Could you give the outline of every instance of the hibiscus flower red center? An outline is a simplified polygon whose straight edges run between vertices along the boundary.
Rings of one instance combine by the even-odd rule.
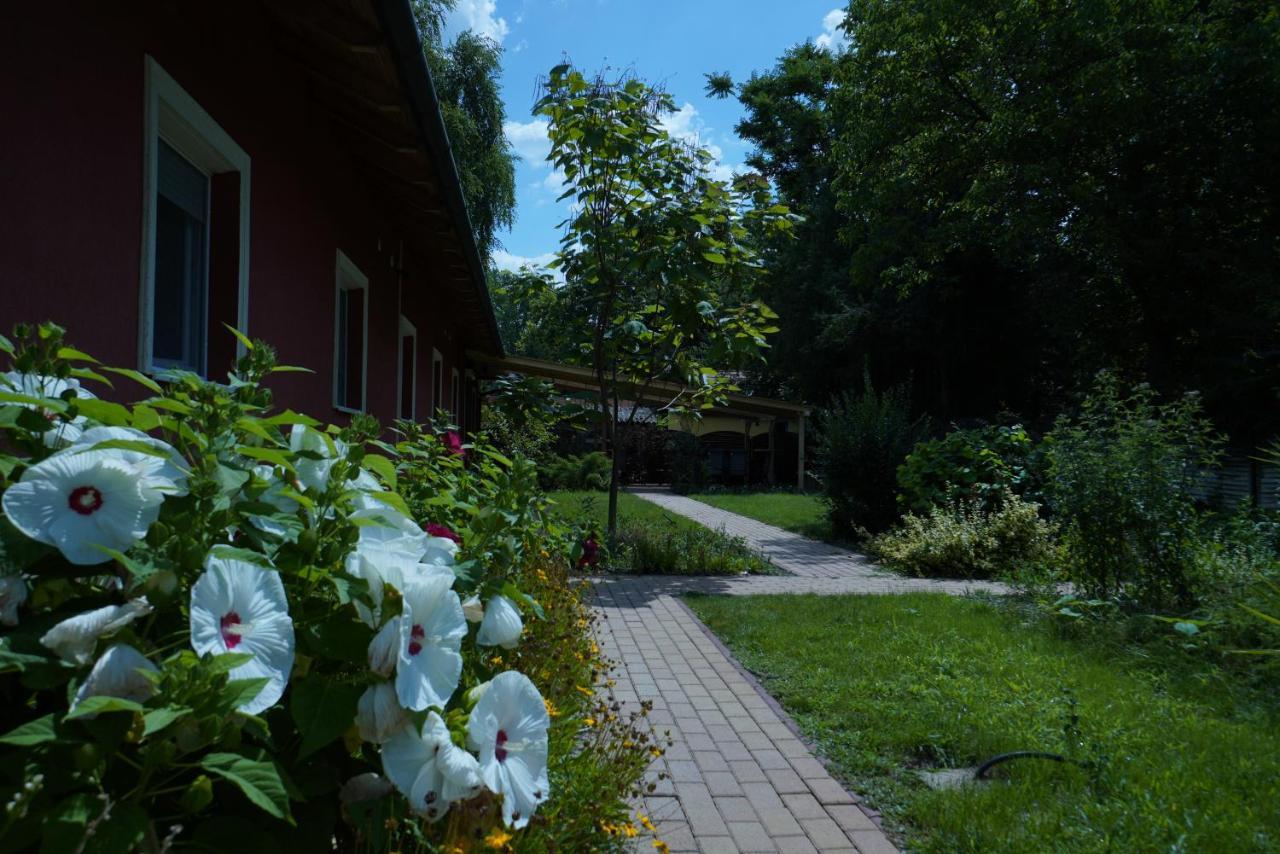
[[[410,655],[415,656],[420,653],[423,647],[421,641],[425,636],[425,631],[420,624],[414,624],[411,629],[411,639],[407,649]]]
[[[103,506],[103,498],[101,492],[94,486],[85,485],[77,487],[71,491],[68,500],[69,507],[78,514],[87,516],[91,515]]]
[[[508,742],[508,737],[504,730],[498,730],[496,737],[495,757],[501,762],[507,758],[508,752],[504,745]]]
[[[239,645],[242,639],[242,629],[240,616],[236,611],[230,611],[221,618],[220,623],[221,635],[228,650],[233,649]]]

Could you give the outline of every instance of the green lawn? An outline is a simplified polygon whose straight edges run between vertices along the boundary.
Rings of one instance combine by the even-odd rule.
[[[818,495],[781,492],[759,493],[725,493],[693,494],[689,497],[728,511],[740,514],[815,539],[832,540],[826,506]]]
[[[584,522],[589,519],[594,519],[602,530],[606,524],[608,507],[608,492],[560,490],[550,492],[549,496],[556,504],[556,511],[573,522]],[[678,528],[689,530],[701,527],[691,520],[666,511],[657,505],[626,492],[619,492],[619,521],[632,519],[643,522],[666,523]]]
[[[1280,736],[1275,707],[1203,665],[1193,666],[1173,650],[1146,656],[1118,647],[1064,638],[1042,618],[1004,606],[931,594],[889,597],[690,597],[689,604],[786,707],[838,776],[878,808],[915,851],[1187,851],[1265,851],[1280,847]],[[1020,760],[1000,767],[999,782],[940,793],[924,786],[911,769],[972,766],[996,753],[1019,749],[1043,749],[1097,762],[1096,771],[1037,760]],[[1072,724],[1073,697],[1079,724]]]

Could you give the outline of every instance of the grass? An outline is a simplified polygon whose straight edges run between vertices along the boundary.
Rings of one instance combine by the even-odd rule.
[[[827,515],[827,508],[819,496],[811,494],[782,492],[735,493],[734,492],[693,494],[688,497],[728,511],[740,514],[810,538],[828,541],[834,541]]]
[[[1038,615],[1012,607],[927,593],[893,597],[691,597],[688,603],[787,708],[836,773],[886,814],[887,825],[919,851],[1264,851],[1280,847],[1280,736],[1274,702],[1248,692],[1216,671],[1186,658],[1177,649],[1151,650],[1065,637]],[[938,792],[924,786],[912,769],[973,766],[996,753],[1039,748],[1095,763],[1093,770],[1036,760],[1022,760],[1001,766],[997,783]]]
[[[573,522],[582,523],[593,519],[602,531],[606,525],[608,508],[608,492],[560,490],[548,493],[556,505],[556,512]],[[702,528],[696,522],[669,512],[653,503],[626,492],[619,492],[618,516],[620,523],[631,520],[659,524],[667,524],[679,529],[690,530]]]
[[[677,575],[709,575],[772,574],[777,569],[740,539],[705,527],[685,517],[663,510],[660,506],[627,493],[619,493],[618,536],[615,548],[605,556],[602,566],[612,571],[648,574]],[[601,533],[606,528],[607,493],[584,491],[559,491],[550,493],[560,515],[572,521],[581,523],[593,520]]]

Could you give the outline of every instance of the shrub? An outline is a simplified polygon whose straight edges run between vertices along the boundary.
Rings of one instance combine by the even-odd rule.
[[[897,471],[898,501],[904,509],[918,514],[925,513],[933,507],[961,502],[979,502],[987,509],[995,509],[1005,493],[1027,495],[1034,482],[1034,442],[1021,425],[954,430],[943,437],[918,443]]]
[[[694,528],[675,527],[636,520],[624,520],[619,528],[616,547],[608,562],[610,568],[619,571],[648,574],[693,575],[714,575],[767,574],[773,572],[772,564],[749,548],[741,538],[733,537],[723,532],[700,527]]]
[[[989,510],[982,501],[931,507],[925,515],[906,514],[900,526],[872,540],[871,550],[892,567],[911,575],[929,577],[990,578],[1018,579],[1034,574],[1051,557],[1054,541],[1054,527],[1039,516],[1039,505],[1025,501],[1013,494],[1007,494],[995,509]]]
[[[1088,595],[1100,598],[1119,596],[1137,606],[1157,609],[1186,608],[1192,605],[1199,523],[1192,493],[1203,468],[1215,464],[1221,444],[1202,415],[1198,397],[1190,394],[1170,403],[1160,403],[1151,387],[1142,384],[1125,393],[1114,375],[1102,373],[1075,418],[1061,417],[1046,439],[1047,480],[1046,493],[1052,511],[1062,526],[1067,578]]]
[[[491,837],[528,850],[599,848],[614,844],[599,822],[624,820],[647,756],[642,722],[618,714],[599,735],[580,740],[600,660],[580,591],[569,585],[567,547],[578,535],[549,521],[532,463],[480,444],[467,448],[453,432],[400,424],[398,441],[382,441],[375,420],[359,416],[341,430],[290,411],[272,415],[265,379],[280,369],[265,344],[249,341],[226,385],[171,371],[158,382],[135,371],[102,367],[62,342],[61,329],[20,327],[17,346],[0,336],[15,370],[0,376],[0,555],[0,690],[10,701],[0,708],[0,796],[10,804],[0,835],[5,850],[257,849],[302,850],[436,850]],[[487,734],[495,720],[519,728],[531,777],[525,790],[486,787],[481,771],[495,754]],[[151,395],[130,407],[98,399],[80,383],[107,385],[108,375],[141,384]],[[405,798],[419,779],[428,780],[436,797]],[[595,788],[585,792],[573,782],[586,774]],[[450,818],[429,822],[432,806]]]
[[[611,462],[607,455],[602,452],[597,451],[581,455],[573,455],[563,456],[551,455],[541,468],[540,478],[545,489],[560,490],[608,490],[611,471]]]
[[[897,469],[917,442],[928,432],[927,420],[910,416],[908,388],[899,387],[883,392],[875,392],[868,373],[864,378],[864,390],[860,394],[849,392],[839,395],[817,420],[816,467],[830,511],[833,529],[837,535],[850,535],[863,528],[875,533],[888,528],[898,516],[895,498]]]

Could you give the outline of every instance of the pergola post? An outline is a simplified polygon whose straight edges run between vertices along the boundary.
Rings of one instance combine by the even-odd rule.
[[[797,487],[799,491],[804,491],[805,485],[805,415],[802,411],[798,416],[797,476]]]
[[[768,421],[767,468],[767,482],[770,487],[774,486],[776,481],[775,452],[775,437],[777,421],[776,416],[771,416]]]
[[[750,486],[752,456],[751,429],[753,421],[750,417],[743,417],[744,429],[744,450],[745,458],[743,480],[743,486]]]

